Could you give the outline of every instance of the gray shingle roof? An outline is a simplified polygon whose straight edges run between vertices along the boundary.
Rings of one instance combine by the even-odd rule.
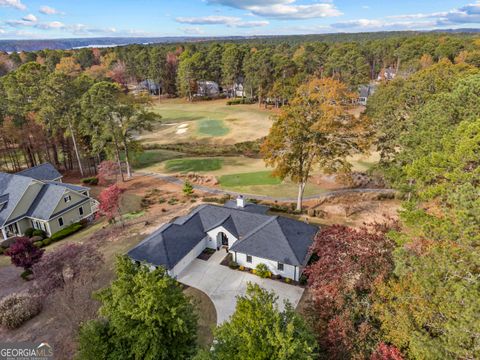
[[[58,171],[51,163],[45,163],[19,172],[16,174],[19,175],[26,176],[37,180],[52,181],[62,177],[62,176]]]
[[[0,226],[3,226],[12,212],[15,208],[22,197],[24,193],[33,180],[31,178],[4,173],[0,173],[0,195],[4,204],[0,208]],[[5,200],[9,200],[5,203]]]
[[[81,195],[81,199],[62,211],[54,214],[55,209],[62,199],[66,190],[81,191],[88,190],[88,188],[81,187],[74,185],[50,181],[45,182],[37,181],[33,177],[15,174],[9,174],[0,172],[0,227],[19,220],[25,216],[43,220],[48,220],[72,208],[88,201],[88,197]],[[36,182],[42,184],[40,190],[25,213],[19,215],[15,218],[10,218],[13,211],[32,182]]]
[[[208,231],[221,225],[239,239],[232,247],[231,250],[240,252],[296,266],[305,265],[309,248],[318,229],[314,226],[291,219],[266,215],[266,209],[263,213],[255,212],[250,212],[248,206],[244,208],[230,206],[202,205],[193,210],[189,215],[177,219],[173,222],[160,228],[127,253],[132,259],[171,269],[203,239],[207,236]],[[254,208],[259,212],[260,208],[258,205]]]

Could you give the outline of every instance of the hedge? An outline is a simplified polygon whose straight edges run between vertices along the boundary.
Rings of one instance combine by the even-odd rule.
[[[75,223],[53,234],[50,238],[52,242],[55,242],[63,239],[74,233],[78,232],[80,230],[85,226],[80,223]]]
[[[81,179],[81,181],[83,184],[94,185],[98,185],[98,181],[99,181],[97,177],[89,177]]]

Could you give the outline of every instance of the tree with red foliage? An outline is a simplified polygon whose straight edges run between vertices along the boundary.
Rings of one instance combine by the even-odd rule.
[[[44,252],[44,250],[37,247],[33,243],[29,238],[25,237],[18,237],[12,245],[8,249],[5,254],[11,258],[11,261],[15,266],[24,268],[25,271],[30,271],[33,265],[38,262],[41,258]]]
[[[120,197],[124,190],[119,187],[115,184],[105,189],[100,193],[99,198],[100,203],[99,210],[99,214],[107,217],[109,222],[114,222],[116,217],[120,215]]]
[[[312,247],[313,255],[319,259],[307,267],[305,273],[308,277],[309,291],[312,297],[312,302],[307,310],[308,316],[314,328],[321,347],[330,359],[361,358],[368,358],[375,348],[379,340],[379,328],[378,321],[372,315],[371,306],[374,288],[376,283],[384,281],[391,273],[393,269],[392,251],[395,244],[387,236],[388,230],[397,226],[395,222],[387,226],[383,224],[374,224],[357,229],[337,225],[325,228],[318,233]]]
[[[370,360],[403,360],[403,357],[399,350],[394,346],[391,346],[381,342],[371,357]]]
[[[120,167],[118,163],[119,162],[113,161],[108,160],[106,161],[102,161],[98,167],[97,170],[98,174],[97,174],[99,185],[106,185],[110,183],[112,177],[115,177],[115,182],[118,182],[118,175],[120,171]]]

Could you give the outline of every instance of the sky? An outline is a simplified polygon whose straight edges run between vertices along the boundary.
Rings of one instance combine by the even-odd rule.
[[[83,37],[188,36],[227,36],[274,35],[403,30],[422,30],[464,28],[480,28],[480,0],[383,0],[112,0],[0,0],[0,39],[42,39]]]

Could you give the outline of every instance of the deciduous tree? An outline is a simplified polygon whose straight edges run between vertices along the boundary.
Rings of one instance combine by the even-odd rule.
[[[281,114],[274,118],[274,123],[262,147],[262,152],[267,165],[274,167],[274,174],[282,178],[290,178],[299,186],[297,205],[297,210],[301,212],[304,190],[312,170],[316,166],[327,172],[348,172],[351,166],[345,158],[357,152],[366,147],[368,136],[366,119],[361,120],[357,119],[347,111],[346,104],[350,103],[353,95],[349,92],[346,86],[338,81],[330,78],[322,79],[315,78],[298,89],[297,94],[290,105],[283,108]]]
[[[273,293],[260,288],[259,285],[248,283],[246,295],[238,297],[235,311],[230,320],[219,326],[214,332],[215,341],[211,351],[202,353],[199,358],[208,359],[228,359],[237,360],[249,359],[268,360],[272,359],[287,360],[316,359],[316,344],[313,336],[306,326],[302,318],[296,313],[291,305],[287,301],[284,311],[279,311],[277,303],[278,297]]]

